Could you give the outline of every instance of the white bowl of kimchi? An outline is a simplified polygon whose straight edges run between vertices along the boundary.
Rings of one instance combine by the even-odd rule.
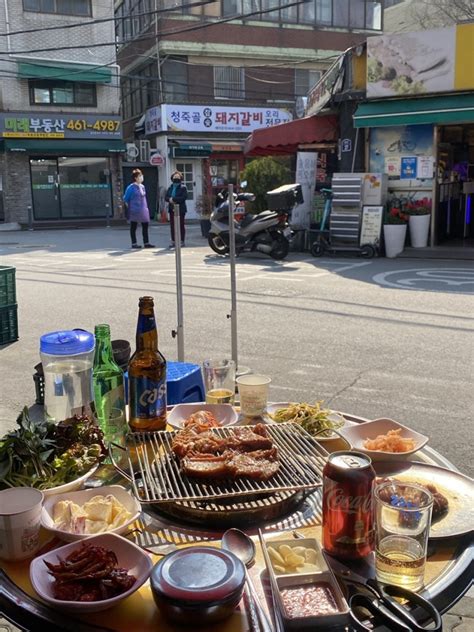
[[[227,426],[236,424],[238,420],[238,415],[231,404],[187,403],[189,404],[177,404],[168,414],[167,423],[175,429],[181,430],[184,426],[185,422],[192,419],[204,424],[210,423],[210,425]]]
[[[425,446],[429,438],[391,419],[383,418],[341,428],[337,431],[350,445],[352,450],[367,454],[374,461],[385,461],[400,460],[412,455]]]

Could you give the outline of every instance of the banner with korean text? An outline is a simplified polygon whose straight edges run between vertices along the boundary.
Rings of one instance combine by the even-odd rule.
[[[113,115],[65,114],[58,112],[41,113],[11,112],[2,112],[0,116],[0,137],[6,138],[79,139],[108,139],[112,138],[121,139],[122,131],[121,117]]]
[[[145,133],[149,135],[162,131],[205,132],[240,132],[249,133],[259,128],[268,127],[291,121],[293,117],[288,110],[277,108],[261,108],[225,106],[206,106],[181,104],[177,105],[166,104],[159,107],[151,108],[146,112],[145,121]]]

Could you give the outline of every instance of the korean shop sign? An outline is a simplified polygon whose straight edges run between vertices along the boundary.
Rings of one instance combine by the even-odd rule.
[[[121,139],[121,120],[120,116],[106,115],[43,113],[5,112],[0,114],[0,137],[7,138],[69,139],[112,139],[110,138]]]
[[[145,121],[145,134],[152,134],[158,131],[209,132],[238,132],[249,133],[257,129],[291,121],[292,117],[291,113],[285,109],[273,108],[263,108],[219,106],[172,105],[166,104],[161,107],[161,111],[157,112],[158,108],[152,108],[147,111]]]
[[[329,68],[316,85],[310,91],[307,96],[305,116],[311,116],[316,114],[320,111],[328,104],[334,94],[338,93],[341,89],[343,84],[344,72],[343,64],[344,64],[345,55],[341,55]]]

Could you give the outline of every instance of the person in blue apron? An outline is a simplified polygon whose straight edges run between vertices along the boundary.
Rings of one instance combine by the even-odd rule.
[[[183,181],[183,176],[181,172],[175,171],[171,177],[172,183],[168,189],[165,197],[165,201],[168,202],[168,210],[170,218],[171,242],[169,248],[174,250],[175,244],[174,215],[175,209],[175,205],[179,206],[180,227],[181,245],[183,248],[185,245],[185,217],[187,210],[186,204],[187,194],[187,189]]]
[[[145,187],[143,183],[144,179],[143,174],[140,169],[134,169],[132,173],[132,182],[127,188],[124,195],[123,200],[126,206],[126,217],[130,224],[131,248],[140,250],[141,246],[137,243],[136,235],[138,223],[141,223],[144,248],[154,248],[155,246],[149,242],[149,229],[150,215],[147,203]]]

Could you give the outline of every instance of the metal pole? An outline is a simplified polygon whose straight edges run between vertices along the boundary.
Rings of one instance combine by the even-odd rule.
[[[29,231],[33,231],[33,223],[32,206],[30,205],[27,206],[28,218],[28,229]]]
[[[178,353],[178,361],[184,362],[184,334],[183,297],[182,276],[181,253],[180,211],[178,204],[174,204],[174,223],[175,245],[176,282],[177,294],[177,332],[176,330]]]
[[[230,316],[231,322],[231,333],[232,359],[234,360],[236,368],[238,367],[238,354],[237,331],[237,298],[236,275],[236,261],[235,238],[234,211],[234,188],[232,184],[228,185],[229,229],[230,263],[231,297],[231,312]]]

